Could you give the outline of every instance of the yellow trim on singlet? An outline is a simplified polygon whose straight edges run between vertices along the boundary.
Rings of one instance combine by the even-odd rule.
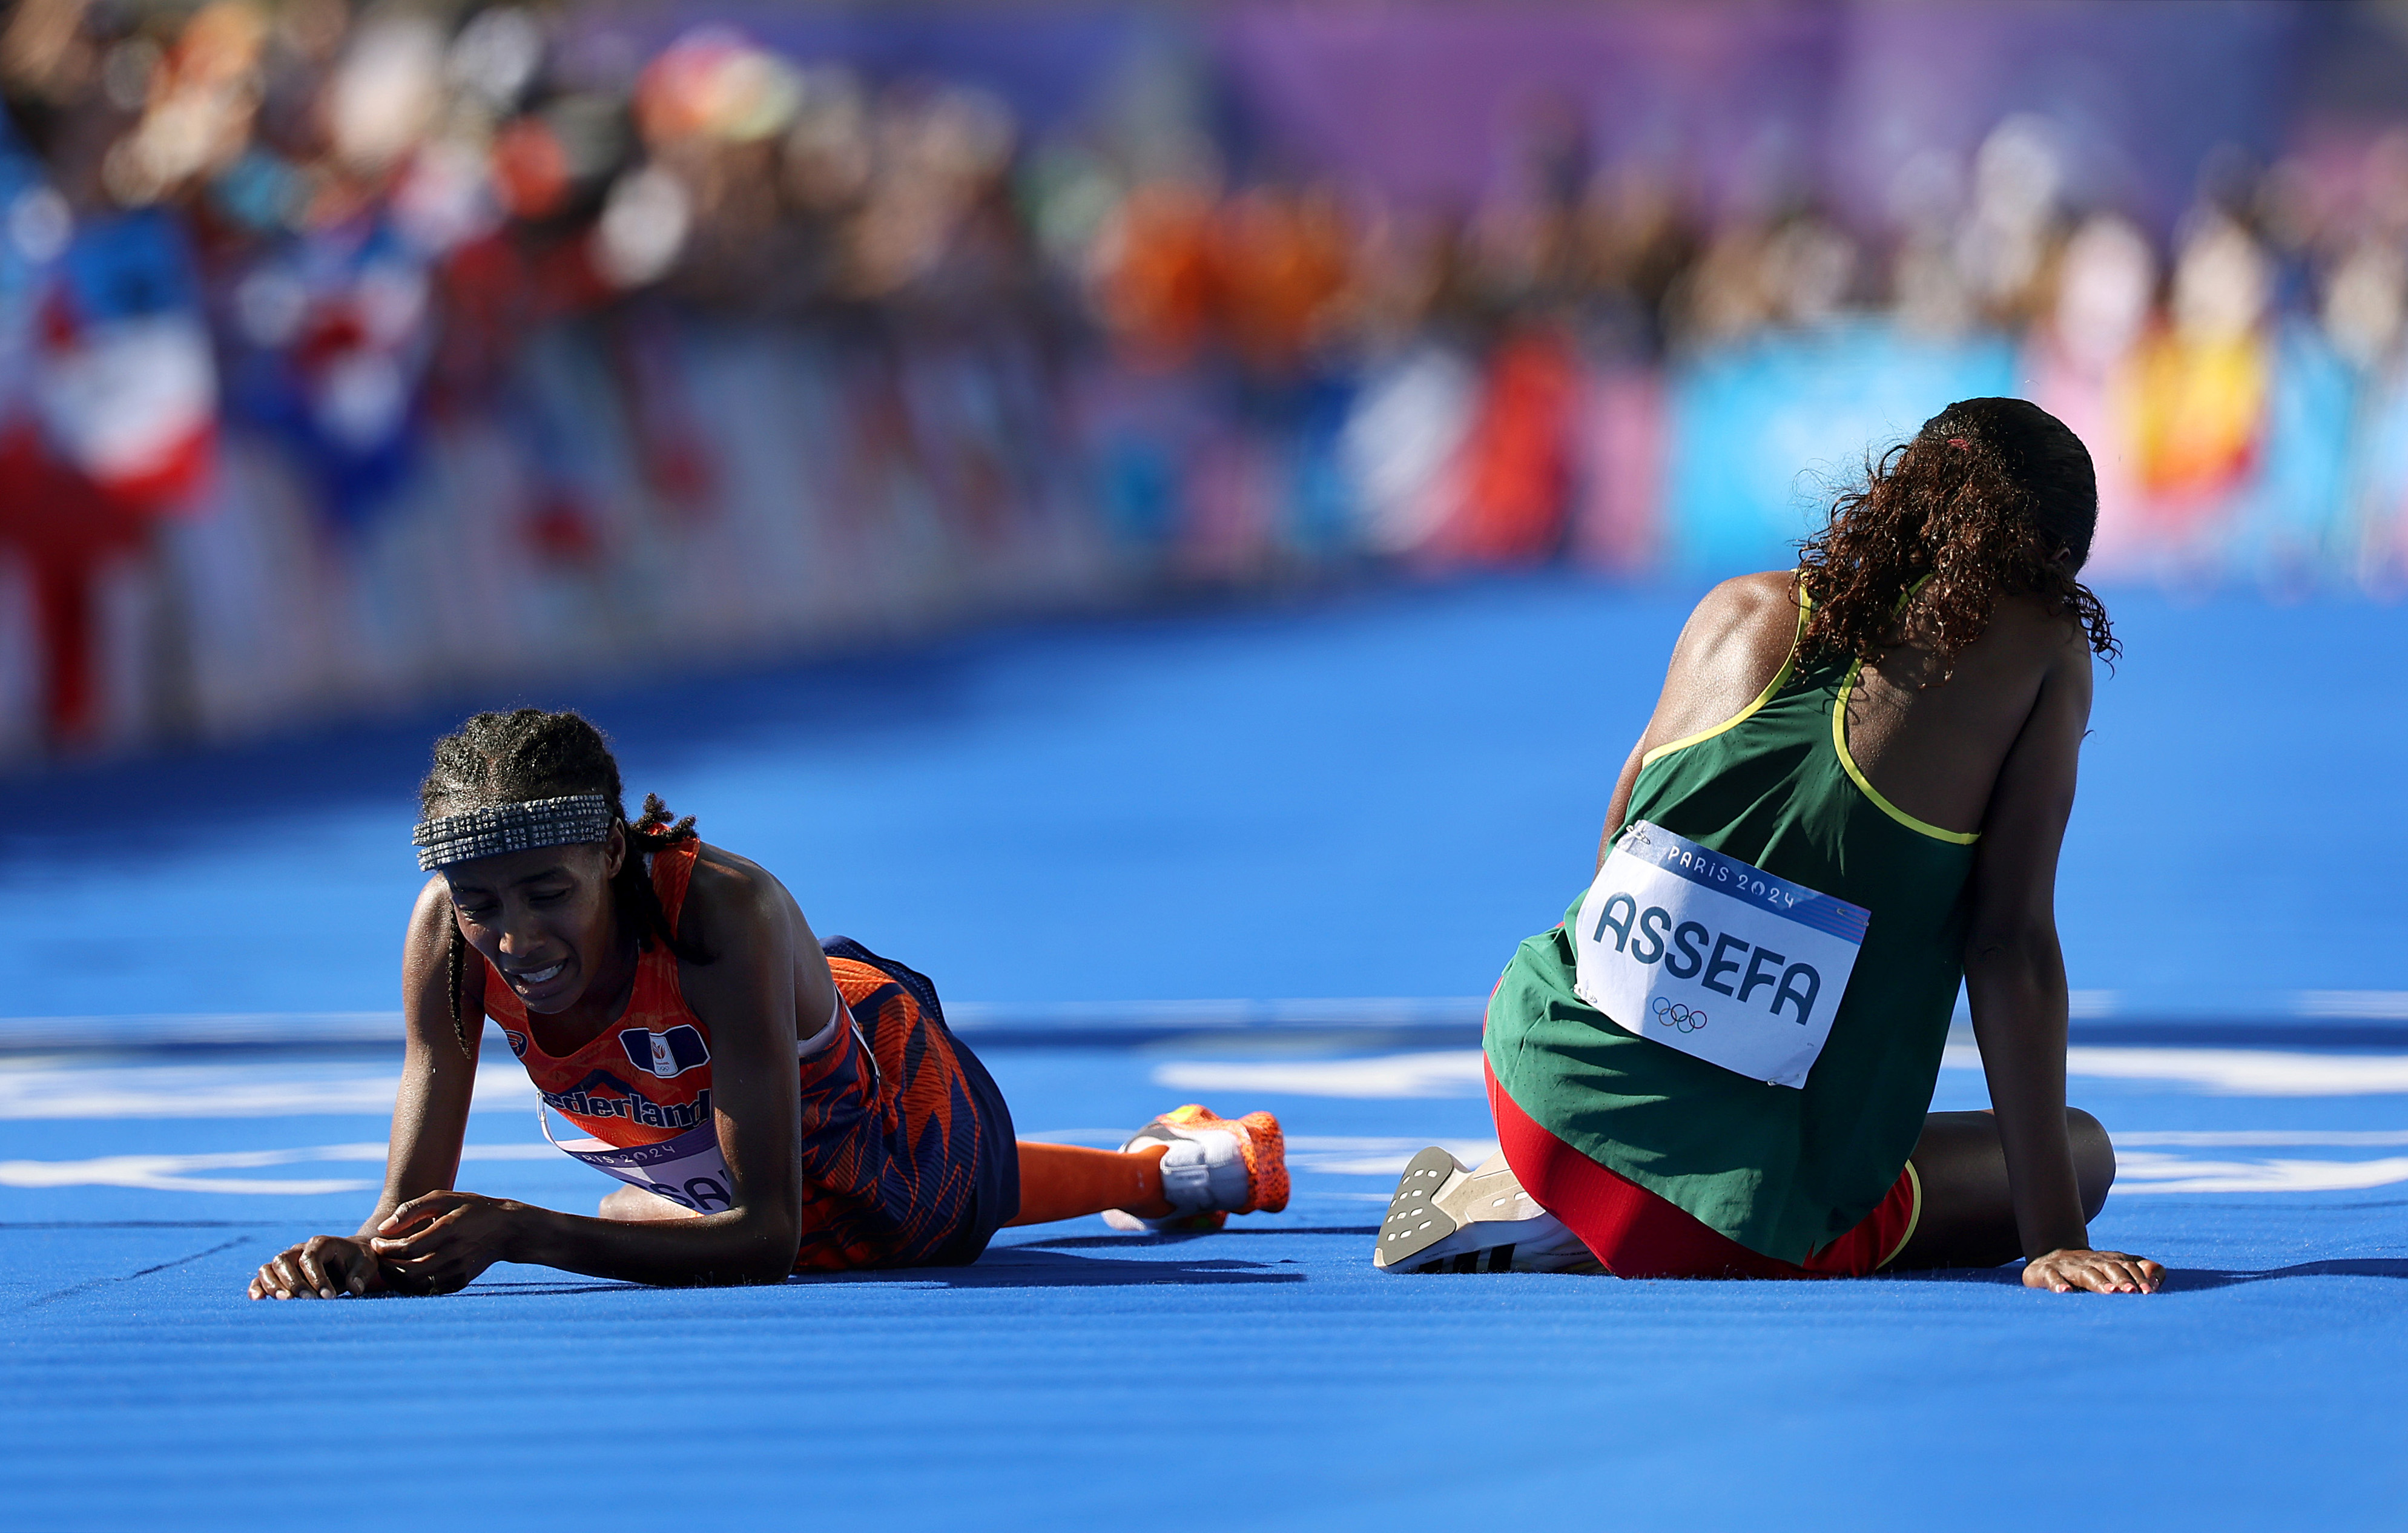
[[[1802,590],[1798,593],[1799,604],[1797,626],[1789,652],[1776,676],[1746,708],[1724,722],[1704,731],[1677,739],[1649,751],[1641,758],[1642,768],[1661,757],[1712,738],[1737,726],[1761,709],[1786,683],[1794,668],[1813,600]]]
[[[1869,800],[1900,824],[1927,836],[1950,843],[1970,845],[1978,841],[1979,832],[1959,833],[1933,825],[1903,811],[1875,789],[1852,757],[1846,741],[1846,720],[1848,700],[1864,664],[1860,659],[1852,665],[1841,686],[1832,711],[1832,734],[1836,753],[1845,771]]]
[[[1911,1213],[1905,1231],[1888,1253],[1875,1266],[1875,1271],[1885,1268],[1900,1254],[1913,1238],[1918,1225],[1924,1200],[1924,1195],[1918,1172],[1910,1159],[1904,1166],[1904,1172],[1910,1182],[1912,1196]]]

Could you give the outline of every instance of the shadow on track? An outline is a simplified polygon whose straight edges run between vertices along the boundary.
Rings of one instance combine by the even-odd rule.
[[[843,1284],[878,1284],[929,1289],[1063,1288],[1161,1285],[1225,1285],[1293,1283],[1306,1282],[1305,1272],[1244,1261],[1155,1259],[1123,1260],[1063,1254],[1024,1247],[994,1248],[969,1268],[923,1268],[794,1275],[782,1286],[796,1288]],[[524,1298],[624,1292],[686,1293],[695,1290],[613,1282],[543,1282],[480,1283],[466,1291],[467,1297]],[[1123,1238],[1126,1244],[1168,1245],[1195,1237],[1142,1238]]]
[[[2163,1291],[2200,1291],[2282,1279],[2326,1276],[2408,1279],[2408,1259],[2357,1258],[2318,1261],[2258,1271],[2241,1270],[2170,1269]]]
[[[2262,1270],[2168,1268],[2160,1293],[2201,1292],[2271,1281],[2307,1277],[2371,1277],[2408,1279],[2408,1258],[2349,1258],[2312,1262]],[[1981,1269],[1940,1269],[1880,1274],[1882,1281],[1980,1283],[2021,1286],[2021,1268],[2012,1266]]]
[[[1102,1236],[1062,1237],[991,1247],[987,1256],[1007,1251],[1065,1250],[1099,1248],[1153,1249],[1180,1245],[1196,1239],[1248,1237],[1347,1236],[1370,1238],[1378,1235],[1378,1225],[1352,1226],[1293,1226],[1144,1234],[1125,1233]]]
[[[1140,1259],[1125,1260],[1069,1254],[1018,1246],[992,1249],[971,1267],[846,1273],[792,1279],[790,1283],[886,1282],[949,1289],[1291,1283],[1307,1281],[1302,1270],[1284,1270],[1259,1263],[1229,1260]]]

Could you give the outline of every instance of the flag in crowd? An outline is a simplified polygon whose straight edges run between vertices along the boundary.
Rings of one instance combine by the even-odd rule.
[[[2246,7],[2196,18],[2174,89],[2130,92],[2165,20],[2113,7],[1770,7],[1386,13],[1377,29],[1315,7],[914,15],[722,5],[349,7],[340,0],[213,0],[198,7],[17,0],[0,43],[0,755],[229,733],[463,687],[665,667],[1205,586],[1571,563],[1624,579],[1690,578],[1781,564],[1820,494],[1952,397],[2024,394],[2077,429],[2101,470],[2096,579],[2392,595],[2408,576],[2408,111],[2281,92],[2337,50],[2381,51],[2339,7]]]

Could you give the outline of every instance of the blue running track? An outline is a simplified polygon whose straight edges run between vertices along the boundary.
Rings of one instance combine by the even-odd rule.
[[[2078,996],[2072,1093],[2117,1135],[2125,1170],[2094,1237],[2166,1261],[2169,1291],[2146,1300],[2037,1296],[2005,1271],[1814,1284],[1649,1283],[1517,1274],[1385,1279],[1369,1267],[1370,1234],[1403,1160],[1426,1142],[1485,1152],[1472,1031],[1481,996],[1518,938],[1551,922],[1586,876],[1602,806],[1693,592],[1630,593],[1551,578],[1323,598],[1296,608],[1027,629],[792,671],[517,699],[584,706],[618,738],[628,778],[788,879],[822,931],[852,934],[934,976],[1033,1136],[1105,1144],[1177,1101],[1277,1110],[1292,1135],[1295,1202],[1211,1238],[1125,1238],[1094,1222],[1010,1232],[978,1267],[724,1291],[655,1291],[505,1266],[447,1300],[249,1304],[241,1285],[259,1259],[308,1232],[351,1229],[373,1198],[398,1055],[389,1039],[415,776],[441,716],[14,782],[0,871],[0,1528],[241,1526],[1060,1527],[1189,1521],[1283,1527],[2006,1528],[2067,1519],[2200,1528],[2408,1526],[2408,820],[2397,807],[2408,740],[2408,609],[2113,599],[2131,655],[2100,691],[2059,911]],[[526,1087],[489,1053],[463,1185],[584,1209],[603,1183],[539,1141]],[[1983,1105],[1977,1062],[1956,1049],[1936,1106]]]

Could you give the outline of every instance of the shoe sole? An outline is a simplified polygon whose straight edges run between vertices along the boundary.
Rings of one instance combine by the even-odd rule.
[[[1388,1272],[1511,1271],[1519,1227],[1544,1213],[1519,1187],[1509,1169],[1484,1173],[1464,1167],[1443,1148],[1430,1147],[1413,1156],[1402,1174],[1375,1243],[1374,1267]]]

